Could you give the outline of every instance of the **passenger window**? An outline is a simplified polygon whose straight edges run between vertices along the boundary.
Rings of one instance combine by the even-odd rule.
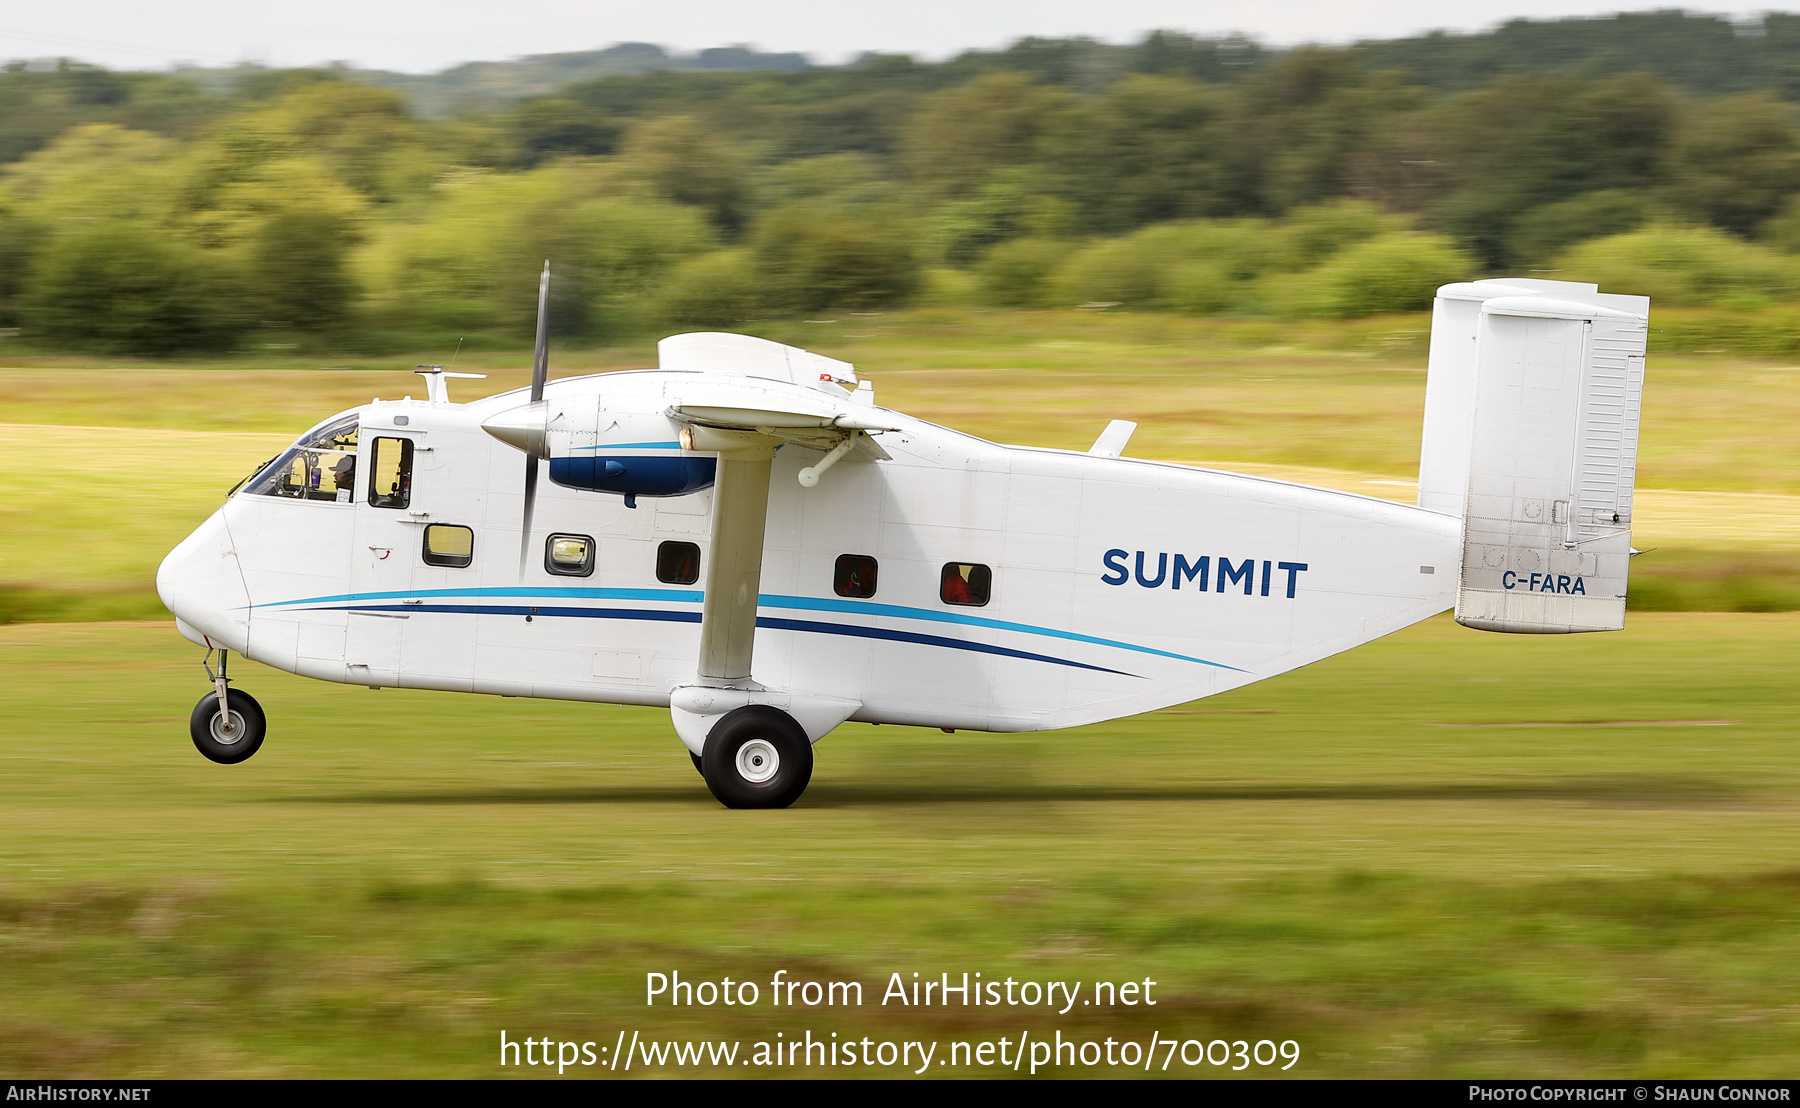
[[[868,598],[876,594],[878,562],[872,556],[845,554],[837,557],[834,575],[834,591],[841,597]]]
[[[369,506],[404,510],[410,503],[410,483],[414,446],[410,439],[379,437],[374,440],[371,456],[370,482],[367,499]]]
[[[471,565],[473,548],[473,532],[471,528],[459,525],[432,524],[425,527],[422,553],[423,559],[429,565],[461,568]]]
[[[358,429],[357,417],[354,413],[311,429],[247,483],[246,494],[346,503],[353,500]]]
[[[585,577],[593,574],[595,542],[591,537],[566,534],[552,534],[546,541],[545,568],[550,574]]]
[[[943,566],[940,581],[940,600],[947,604],[965,606],[984,606],[989,602],[992,577],[990,566],[982,564],[948,563]]]
[[[696,544],[683,541],[665,541],[658,546],[656,572],[658,580],[664,583],[688,585],[695,583],[698,579],[700,552]]]

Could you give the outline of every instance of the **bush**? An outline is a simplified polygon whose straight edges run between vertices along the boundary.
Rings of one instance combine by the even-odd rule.
[[[912,299],[915,304],[922,307],[947,308],[962,308],[981,301],[980,285],[976,275],[969,272],[948,267],[928,267],[923,271],[919,290]]]
[[[1650,204],[1643,194],[1626,190],[1602,190],[1527,210],[1514,221],[1508,242],[1508,256],[1519,264],[1543,264],[1575,244],[1591,239],[1629,232],[1638,228],[1650,218]]]
[[[686,326],[729,327],[755,316],[760,308],[760,280],[747,249],[730,249],[697,256],[680,263],[668,277],[658,297],[654,315],[672,324]]]
[[[1382,235],[1408,230],[1408,221],[1403,217],[1390,214],[1369,202],[1343,200],[1292,210],[1282,220],[1280,228],[1285,245],[1284,269],[1300,270],[1320,264],[1328,257],[1348,247]]]
[[[1096,242],[1075,252],[1047,282],[1047,294],[1051,303],[1059,307],[1098,305],[1115,305],[1138,309],[1157,307],[1161,299],[1163,271],[1170,259],[1157,256],[1134,237]]]
[[[988,251],[976,268],[977,289],[982,303],[998,307],[1045,307],[1049,296],[1048,280],[1076,249],[1074,244],[1060,240],[1040,238],[1021,238],[999,244]]]
[[[754,237],[755,267],[765,283],[771,305],[779,310],[814,312],[830,308],[870,308],[902,304],[919,289],[923,267],[899,225],[868,215],[857,218],[796,207],[778,211],[766,216]]]
[[[1286,287],[1284,300],[1271,297],[1270,309],[1278,314],[1346,318],[1428,309],[1439,285],[1472,278],[1477,264],[1444,236],[1412,232],[1403,232],[1377,237],[1343,251]]]
[[[1260,310],[1256,281],[1268,275],[1291,272],[1348,244],[1405,224],[1401,219],[1382,215],[1369,205],[1345,203],[1300,210],[1293,221],[1283,223],[1257,219],[1183,221],[1147,227],[1125,238],[1096,243],[1070,258],[1053,279],[1051,297],[1058,304],[1115,303],[1132,308],[1166,308],[1197,314]]]
[[[123,224],[80,230],[55,237],[38,255],[28,279],[24,318],[32,337],[77,348],[152,355],[229,349],[247,324],[238,291],[243,282],[220,259],[153,228]]]
[[[1800,295],[1800,261],[1717,230],[1658,225],[1581,244],[1558,259],[1558,279],[1595,282],[1603,288],[1649,296],[1664,306],[1756,307]]]

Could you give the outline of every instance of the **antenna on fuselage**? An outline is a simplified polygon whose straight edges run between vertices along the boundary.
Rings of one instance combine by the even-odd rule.
[[[547,305],[551,263],[546,259],[540,278],[535,350],[529,401],[533,408],[534,422],[540,425],[547,425],[547,412],[542,411],[547,374]],[[523,514],[521,532],[520,574],[523,578],[531,548],[531,531],[538,477],[539,458],[537,453],[528,451],[526,455]]]

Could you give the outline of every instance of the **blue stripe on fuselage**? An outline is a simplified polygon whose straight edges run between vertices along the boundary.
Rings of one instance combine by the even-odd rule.
[[[1114,648],[1240,672],[1239,667],[1131,643],[1040,626],[1004,621],[962,613],[843,599],[761,594],[758,599],[759,607],[863,615],[954,624],[1060,639]],[[700,604],[704,596],[700,590],[581,587],[474,587],[464,588],[339,594],[252,605],[254,609],[332,606],[359,601],[413,598],[489,597],[500,598],[548,597],[565,599],[623,600]],[[400,610],[419,610],[419,605],[409,605]]]
[[[579,451],[605,451],[635,449],[682,449],[679,441],[669,441],[665,442],[652,442],[605,444],[572,448],[572,452]]]
[[[375,611],[401,613],[423,613],[484,614],[517,616],[595,618],[698,623],[701,613],[652,609],[604,608],[547,606],[447,604],[385,604],[381,605],[338,605],[306,610]],[[991,654],[1125,676],[1142,676],[1107,668],[1029,652],[944,637],[887,629],[772,617],[758,617],[756,626],[764,628],[877,639]]]

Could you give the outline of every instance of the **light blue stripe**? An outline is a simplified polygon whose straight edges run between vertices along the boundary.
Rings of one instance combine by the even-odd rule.
[[[704,593],[695,590],[553,587],[472,587],[468,588],[357,593],[311,597],[253,605],[253,608],[280,607],[358,601],[420,597],[533,597],[542,596],[583,599],[633,600],[692,603],[701,603]]]
[[[596,451],[634,449],[680,449],[681,445],[677,440],[666,442],[648,442],[615,444],[611,443],[593,446],[575,447],[575,451]]]
[[[758,594],[759,607],[858,614],[964,625],[1061,639],[1126,650],[1240,672],[1239,667],[1121,641],[1033,625],[1003,621],[963,613],[841,599]],[[252,605],[261,608],[406,598],[461,597],[536,597],[702,603],[704,594],[697,590],[554,587],[474,587],[470,588],[342,594]]]

